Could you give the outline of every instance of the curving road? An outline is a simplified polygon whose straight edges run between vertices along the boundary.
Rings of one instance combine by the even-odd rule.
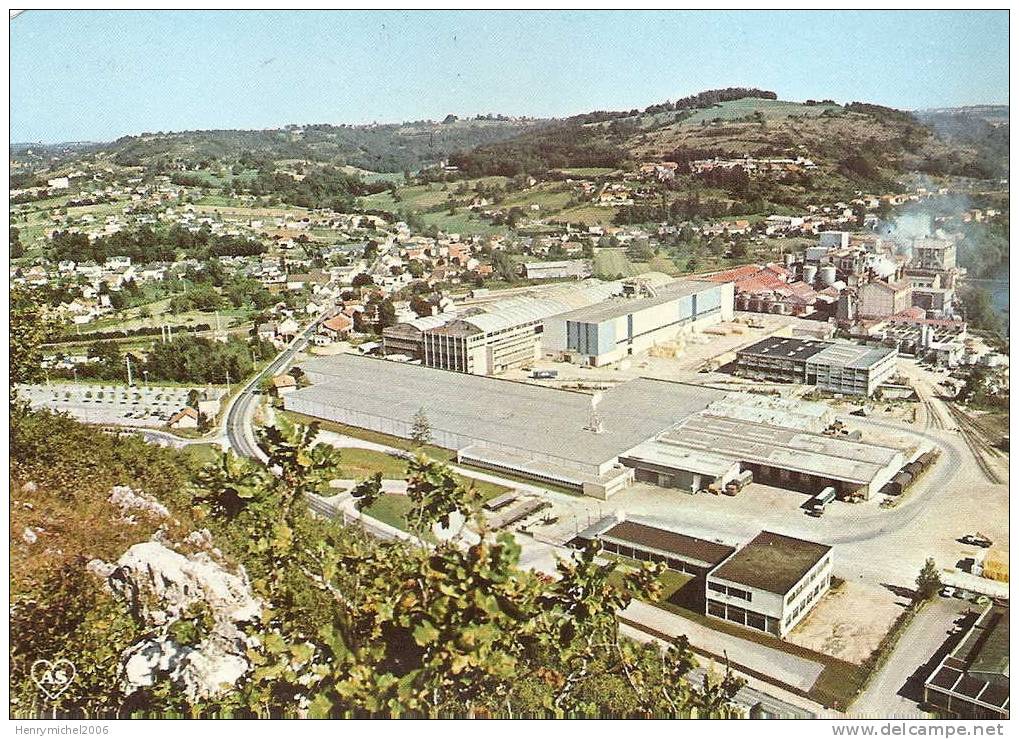
[[[302,331],[260,372],[250,379],[232,401],[224,416],[223,431],[229,446],[239,455],[265,461],[265,455],[257,445],[251,426],[251,421],[258,402],[259,385],[269,376],[274,376],[282,372],[307,345],[309,337],[315,332],[326,316],[320,316]]]

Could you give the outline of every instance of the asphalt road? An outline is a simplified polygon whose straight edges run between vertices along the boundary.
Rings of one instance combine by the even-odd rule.
[[[951,634],[956,628],[956,623],[971,606],[964,600],[938,597],[919,612],[901,637],[888,660],[853,704],[850,716],[858,718],[925,718],[918,705],[922,699],[923,683],[933,670],[936,662],[942,657]]]
[[[294,338],[265,368],[249,381],[233,400],[225,416],[224,425],[224,434],[231,448],[239,455],[262,460],[264,456],[258,448],[251,427],[251,419],[258,402],[259,387],[266,377],[277,375],[307,346],[309,336],[315,332],[324,317],[319,317]]]

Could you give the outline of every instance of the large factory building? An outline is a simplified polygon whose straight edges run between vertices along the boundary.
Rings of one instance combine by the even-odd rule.
[[[833,342],[777,337],[770,337],[737,352],[736,374],[743,377],[776,382],[793,382],[816,386],[819,390],[850,395],[870,396],[895,373],[897,352],[894,348],[879,346],[865,346],[844,342]]]
[[[867,497],[893,477],[903,464],[903,450],[823,435],[817,430],[827,417],[818,404],[805,404],[641,377],[594,395],[347,354],[312,359],[301,366],[312,385],[284,396],[286,410],[409,439],[417,412],[425,412],[435,444],[456,451],[460,462],[563,486],[603,499],[638,479],[693,492],[729,481],[748,468],[769,484],[814,493],[829,485]]]
[[[542,342],[545,353],[592,366],[603,366],[647,351],[654,345],[674,340],[683,333],[733,319],[733,283],[719,284],[695,280],[681,280],[664,286],[654,286],[635,281],[628,283],[623,294],[600,303],[551,317],[544,322],[544,335]]]
[[[733,285],[689,280],[677,280],[654,274],[644,277],[612,282],[589,281],[577,286],[562,286],[555,290],[496,301],[482,308],[471,308],[456,315],[432,316],[399,324],[382,331],[385,355],[401,354],[430,367],[478,375],[494,374],[533,362],[544,354],[598,366],[649,350],[654,344],[674,340],[683,333],[733,318]]]

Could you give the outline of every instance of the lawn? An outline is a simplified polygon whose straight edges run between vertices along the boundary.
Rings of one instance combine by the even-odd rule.
[[[221,447],[217,444],[191,444],[184,447],[182,451],[199,464],[205,465],[219,460],[223,451]]]
[[[405,495],[391,494],[385,494],[372,505],[362,511],[363,513],[382,522],[404,531],[409,531],[406,517],[412,506],[410,499]]]
[[[385,479],[403,479],[406,475],[408,461],[382,452],[358,448],[342,448],[341,453],[341,467],[344,477],[360,480],[365,479],[380,471]]]
[[[341,449],[341,468],[344,476],[361,481],[381,471],[384,479],[405,479],[407,474],[408,461],[379,451],[345,447]],[[461,484],[475,487],[484,502],[500,494],[510,491],[510,488],[498,484],[467,477],[457,474],[456,477]]]
[[[365,440],[409,451],[415,451],[419,449],[431,458],[443,461],[455,460],[456,456],[455,451],[432,445],[425,445],[419,448],[410,440],[343,424],[321,419],[290,411],[278,411],[277,413],[291,421],[304,425],[317,423],[321,429],[331,431],[335,433]]]

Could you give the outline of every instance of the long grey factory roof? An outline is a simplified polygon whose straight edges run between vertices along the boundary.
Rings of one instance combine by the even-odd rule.
[[[314,384],[287,396],[409,423],[423,407],[433,431],[444,431],[487,443],[524,450],[583,464],[601,464],[692,415],[723,395],[723,391],[665,381],[639,378],[605,391],[597,410],[605,429],[601,434],[584,430],[591,417],[591,395],[575,392],[353,355],[344,354],[307,360],[302,366]]]
[[[771,358],[805,360],[812,364],[823,364],[855,369],[867,369],[891,354],[896,354],[896,349],[882,346],[868,346],[847,342],[832,342],[771,336],[764,339],[748,347],[739,350],[736,354]]]
[[[655,288],[656,295],[636,298],[615,297],[587,307],[583,307],[558,316],[557,320],[564,320],[588,323],[597,323],[615,318],[694,294],[718,287],[718,283],[698,280],[679,280],[672,283]]]
[[[894,348],[882,346],[865,346],[849,343],[840,342],[831,344],[807,361],[811,363],[820,363],[854,369],[867,369],[890,355],[898,353]]]
[[[807,359],[821,352],[828,346],[827,342],[816,340],[792,338],[788,337],[770,336],[748,347],[738,350],[737,354],[782,359]]]
[[[836,438],[792,429],[700,414],[696,414],[659,436],[655,443],[712,453],[737,460],[788,469],[825,478],[837,479],[859,484],[869,484],[892,465],[901,462],[901,451],[894,448]]]

